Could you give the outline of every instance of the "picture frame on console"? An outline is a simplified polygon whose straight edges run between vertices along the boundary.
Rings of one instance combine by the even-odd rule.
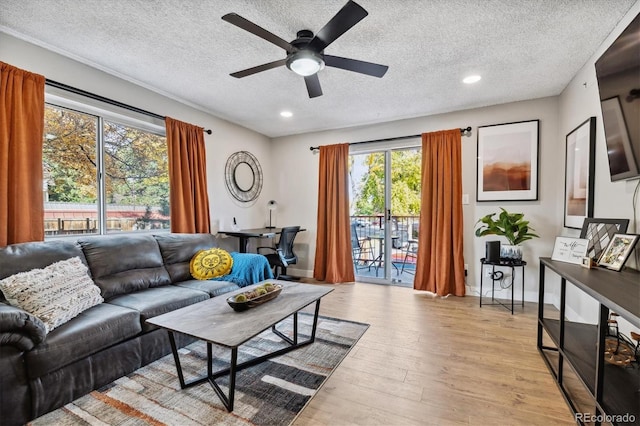
[[[482,126],[478,127],[477,152],[477,201],[532,201],[538,199],[539,129],[539,119],[519,122]]]
[[[602,253],[607,247],[610,241],[615,234],[625,234],[627,231],[629,219],[607,218],[585,218],[579,238],[586,238],[589,242],[586,255],[596,262],[600,259]]]
[[[602,254],[598,262],[598,266],[602,266],[615,271],[620,271],[623,267],[634,248],[640,237],[640,235],[634,234],[615,234]]]
[[[588,239],[557,236],[555,240],[554,247],[551,258],[553,260],[570,263],[578,264],[582,264],[587,252],[589,241]]]
[[[593,216],[594,200],[595,165],[595,136],[596,117],[590,117],[566,136],[565,165],[564,210],[564,227],[577,229],[581,229],[585,218]]]

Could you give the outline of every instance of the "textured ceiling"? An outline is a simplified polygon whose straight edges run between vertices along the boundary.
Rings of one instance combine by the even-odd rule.
[[[388,121],[560,94],[573,76],[584,65],[636,0],[356,0],[370,14],[326,49],[325,53],[388,65],[390,71],[381,79],[328,67],[318,73],[325,95],[309,100],[303,78],[282,67],[237,80],[228,74],[285,57],[284,50],[224,21],[220,16],[233,11],[284,39],[293,40],[298,30],[309,29],[316,33],[347,1],[341,0],[0,0],[0,30],[139,84],[187,104],[272,137]],[[474,86],[461,84],[463,76],[479,73],[484,78]],[[295,115],[287,120],[278,115],[285,108]]]

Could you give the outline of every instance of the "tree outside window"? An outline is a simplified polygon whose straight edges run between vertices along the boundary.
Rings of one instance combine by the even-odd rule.
[[[45,131],[43,149],[43,156],[45,203],[45,230],[47,235],[58,235],[88,233],[100,233],[169,228],[169,195],[167,150],[165,137],[127,125],[100,119],[96,116],[48,104],[45,109]],[[99,229],[98,205],[106,212],[106,229]],[[103,170],[104,196],[100,190],[99,170]],[[102,141],[98,136],[98,125],[103,122]]]

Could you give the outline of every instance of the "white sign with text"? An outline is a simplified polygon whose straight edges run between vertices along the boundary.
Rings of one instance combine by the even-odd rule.
[[[571,263],[582,265],[582,260],[586,255],[589,241],[586,239],[567,237],[556,237],[552,257],[553,260]]]

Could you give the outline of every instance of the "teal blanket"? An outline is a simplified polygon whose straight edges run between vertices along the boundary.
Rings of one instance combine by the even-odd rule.
[[[229,281],[235,283],[241,287],[243,287],[268,279],[274,279],[272,270],[265,256],[258,254],[230,252],[233,262],[232,271],[226,275],[211,279],[221,281]]]

